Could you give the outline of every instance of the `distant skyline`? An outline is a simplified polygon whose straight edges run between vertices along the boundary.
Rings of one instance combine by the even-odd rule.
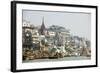
[[[46,27],[47,28],[52,25],[57,25],[67,28],[65,29],[70,29],[70,33],[73,35],[86,38],[89,40],[91,40],[91,14],[89,13],[78,13],[74,12],[76,13],[72,12],[61,12],[47,11],[36,11],[32,10],[34,11],[30,10],[23,10],[23,20],[29,21],[30,23],[36,26],[40,26],[42,24],[42,20],[44,16],[44,23]]]

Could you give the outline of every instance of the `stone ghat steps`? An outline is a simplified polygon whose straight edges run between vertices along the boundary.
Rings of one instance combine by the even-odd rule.
[[[71,55],[74,53],[65,52],[67,53],[59,52],[51,52],[47,50],[37,50],[33,51],[32,49],[26,49],[24,50],[23,51],[23,60],[28,60],[41,59],[49,58],[50,59],[61,58],[66,57],[73,56],[75,55]],[[88,55],[83,55],[87,57],[88,57],[92,56],[90,54]]]

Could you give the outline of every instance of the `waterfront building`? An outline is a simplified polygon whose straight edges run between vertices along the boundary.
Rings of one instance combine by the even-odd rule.
[[[31,24],[29,22],[25,21],[23,21],[22,28],[22,39],[23,47],[32,47],[32,30],[34,29],[33,25],[31,28]]]
[[[48,31],[52,32],[50,31],[52,31],[54,38],[53,38],[55,46],[56,45],[64,45],[66,41],[67,36],[69,36],[69,31],[67,30],[63,27],[55,25],[53,25],[49,27]]]

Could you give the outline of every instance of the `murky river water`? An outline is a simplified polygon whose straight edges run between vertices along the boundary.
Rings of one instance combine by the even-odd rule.
[[[65,61],[78,60],[90,60],[92,58],[88,57],[81,56],[77,57],[73,56],[74,57],[66,57],[62,58],[50,59],[37,59],[33,60],[23,61],[23,63],[27,63],[38,62],[44,62],[57,61]]]

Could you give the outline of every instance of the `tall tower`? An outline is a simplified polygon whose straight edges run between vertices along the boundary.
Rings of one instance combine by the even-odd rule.
[[[40,33],[41,35],[45,35],[45,28],[46,30],[44,22],[44,16],[42,19],[42,24],[40,29]]]

